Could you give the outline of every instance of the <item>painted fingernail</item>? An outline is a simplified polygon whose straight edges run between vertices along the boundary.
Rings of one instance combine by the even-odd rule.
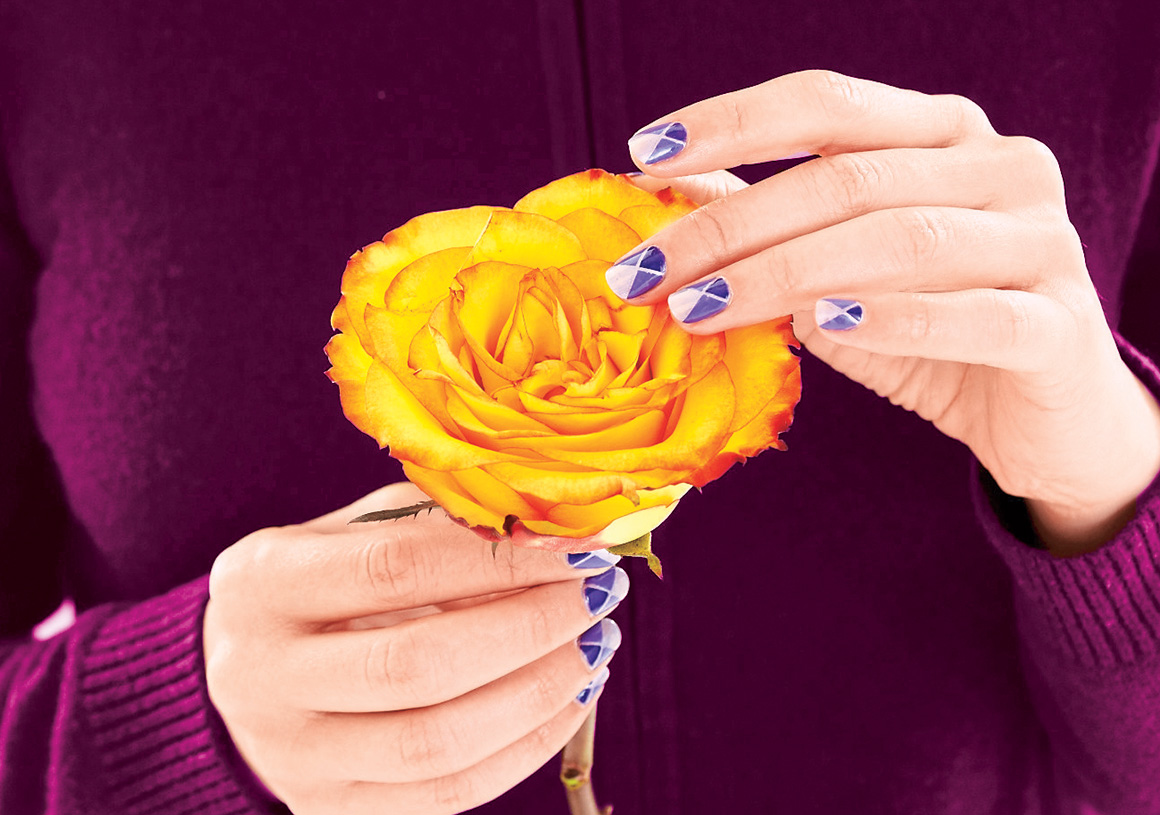
[[[668,305],[671,312],[676,319],[684,323],[693,323],[709,318],[723,311],[731,302],[732,293],[726,279],[719,277],[714,277],[680,289],[669,296]]]
[[[624,173],[624,175],[631,178],[635,178],[643,176],[645,174],[641,171],[629,171],[631,172]]]
[[[783,156],[774,160],[781,161],[799,159],[813,156],[814,154],[808,151],[801,151]]]
[[[687,144],[687,131],[684,125],[678,122],[668,122],[638,130],[628,141],[628,147],[632,157],[644,165],[651,165],[670,158],[681,152]]]
[[[864,317],[864,310],[862,304],[853,300],[834,298],[824,298],[817,301],[815,308],[815,319],[819,328],[834,331],[848,331],[858,326]]]
[[[627,595],[629,587],[629,579],[627,573],[621,567],[615,567],[598,575],[587,578],[584,582],[583,587],[584,599],[591,615],[599,616],[609,611],[614,607]]]
[[[605,667],[596,678],[591,681],[576,697],[576,701],[581,705],[585,705],[595,697],[599,691],[604,686],[610,675],[609,669]]]
[[[620,298],[626,300],[639,296],[652,289],[663,280],[666,270],[666,261],[663,253],[659,248],[650,246],[635,252],[620,259],[607,269],[605,275],[609,288]]]
[[[567,554],[567,561],[569,565],[577,569],[603,569],[616,564],[622,557],[603,550],[599,549],[589,552],[573,553]]]
[[[605,618],[598,622],[581,635],[577,641],[581,653],[591,671],[609,660],[622,643],[622,635],[619,627],[613,620]]]

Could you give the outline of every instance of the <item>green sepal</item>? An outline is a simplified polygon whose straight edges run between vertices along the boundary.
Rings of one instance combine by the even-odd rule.
[[[654,554],[651,548],[651,532],[647,532],[637,539],[619,545],[610,547],[606,550],[616,555],[634,557],[642,557],[646,558],[649,568],[659,578],[663,579],[661,560]]]

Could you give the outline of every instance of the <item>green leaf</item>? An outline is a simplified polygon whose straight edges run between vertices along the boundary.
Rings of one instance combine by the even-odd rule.
[[[663,578],[661,561],[651,550],[651,532],[647,532],[642,536],[632,541],[608,548],[608,551],[616,555],[634,557],[646,557],[649,568],[659,578]]]

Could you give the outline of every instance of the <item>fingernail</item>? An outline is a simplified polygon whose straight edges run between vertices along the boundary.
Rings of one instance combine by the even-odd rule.
[[[680,289],[669,296],[668,305],[671,312],[676,319],[684,323],[695,323],[713,316],[724,310],[731,302],[732,293],[726,280],[721,277],[714,277]]]
[[[814,154],[808,151],[801,151],[783,156],[774,160],[781,161],[797,159],[813,156]]]
[[[588,552],[572,553],[567,554],[567,561],[569,565],[577,569],[602,569],[616,564],[622,557],[601,549]]]
[[[583,587],[584,599],[591,615],[599,616],[609,611],[619,603],[628,593],[629,585],[629,579],[627,573],[621,567],[615,567],[598,575],[587,578],[584,582]]]
[[[580,693],[576,698],[577,702],[582,705],[586,705],[599,691],[604,686],[610,675],[609,669],[605,667],[598,676],[589,683]]]
[[[626,176],[633,178],[640,177],[645,174],[641,171],[631,171],[623,174]]]
[[[619,259],[604,273],[609,287],[619,298],[626,300],[637,297],[653,288],[663,280],[666,270],[666,261],[663,253],[659,248],[650,246]]]
[[[834,298],[824,298],[817,301],[815,308],[815,319],[819,328],[834,331],[846,331],[855,328],[862,320],[864,316],[864,310],[862,304],[853,300]]]
[[[602,665],[611,657],[622,643],[622,635],[619,627],[612,619],[602,619],[582,634],[577,641],[581,653],[587,663],[590,670]]]
[[[628,147],[632,157],[644,165],[651,165],[670,158],[682,151],[687,143],[687,132],[685,126],[678,122],[668,122],[642,129],[636,132],[628,141]]]

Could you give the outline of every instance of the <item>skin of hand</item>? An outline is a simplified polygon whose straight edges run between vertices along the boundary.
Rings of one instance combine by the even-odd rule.
[[[978,104],[960,96],[927,94],[813,69],[695,103],[646,126],[628,143],[642,175],[632,181],[649,190],[671,186],[705,205],[635,248],[628,258],[650,246],[663,252],[663,275],[651,290],[630,299],[633,304],[667,304],[679,318],[700,295],[686,287],[715,280],[712,316],[684,324],[691,333],[711,333],[792,313],[796,335],[810,352],[847,376],[933,423],[943,433],[966,444],[1006,493],[1024,498],[1038,533],[1050,552],[1061,557],[1091,552],[1112,538],[1135,514],[1137,498],[1160,471],[1160,407],[1121,359],[1086,267],[1081,242],[1067,215],[1061,171],[1049,148],[1032,138],[999,136]],[[724,168],[807,155],[818,156],[750,186]],[[836,326],[860,321],[845,330],[819,329],[840,310]]]
[[[402,482],[377,491],[346,508],[299,525],[257,531],[224,551],[214,563],[203,630],[208,691],[239,751],[256,776],[298,815],[458,813],[485,803],[517,784],[557,754],[590,713],[599,688],[582,705],[576,698],[590,683],[607,677],[605,664],[621,639],[610,619],[599,624],[614,631],[592,668],[578,646],[578,638],[608,613],[627,588],[627,577],[608,563],[592,568],[570,567],[566,554],[501,545],[496,549],[440,512],[389,522],[348,525],[349,520],[366,511],[411,505],[426,498],[417,488]],[[593,615],[586,600],[585,578],[602,575],[617,579],[619,588]]]

